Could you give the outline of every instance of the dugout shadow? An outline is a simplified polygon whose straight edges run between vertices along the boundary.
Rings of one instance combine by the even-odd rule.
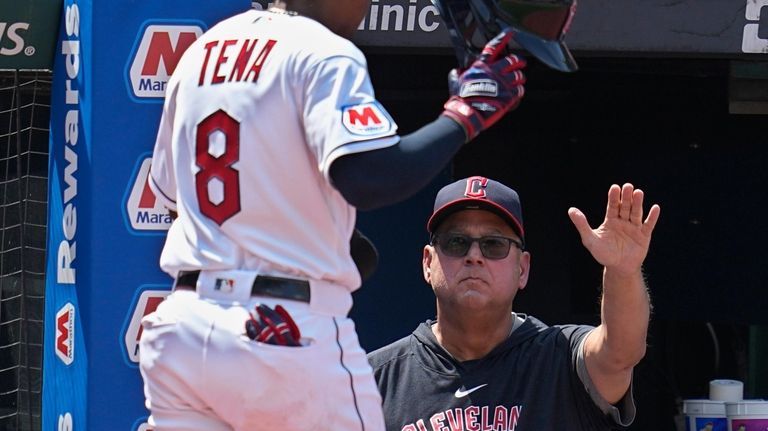
[[[567,216],[568,207],[575,206],[583,210],[594,227],[603,219],[608,185],[629,180],[646,191],[646,210],[652,202],[661,204],[662,213],[645,266],[654,308],[647,356],[637,368],[635,382],[639,413],[633,429],[673,430],[679,399],[700,396],[710,378],[747,378],[748,326],[768,323],[763,304],[768,303],[768,291],[763,285],[767,275],[768,234],[761,217],[768,205],[764,184],[768,184],[768,139],[763,132],[765,117],[728,114],[727,60],[579,59],[581,70],[574,74],[558,74],[533,63],[527,69],[527,95],[518,109],[458,153],[451,165],[422,192],[402,203],[385,209],[359,213],[359,223],[376,243],[382,256],[378,272],[356,296],[354,311],[362,345],[369,350],[411,333],[417,323],[434,315],[434,297],[421,277],[421,248],[427,240],[425,225],[437,189],[456,178],[479,174],[505,182],[520,192],[528,245],[533,257],[529,286],[517,297],[514,309],[534,315],[549,323],[599,323],[600,267],[585,250]],[[455,61],[451,55],[398,56],[377,53],[367,57],[377,95],[405,134],[436,118],[447,95],[445,75]],[[721,349],[717,368],[709,358],[696,361],[680,352],[711,351],[712,342],[701,334],[709,323],[721,345],[734,347]],[[678,377],[670,384],[670,373]]]

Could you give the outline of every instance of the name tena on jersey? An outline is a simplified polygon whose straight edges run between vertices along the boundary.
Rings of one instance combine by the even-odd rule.
[[[412,423],[403,426],[400,431],[515,431],[522,411],[522,405],[509,407],[498,405],[493,408],[486,406],[481,407],[477,406],[462,407],[450,409],[433,414],[428,420],[420,419]]]
[[[277,41],[270,39],[266,40],[252,39],[239,40],[234,39],[210,41],[204,45],[205,54],[199,77],[199,86],[207,84],[220,84],[226,82],[257,81],[264,63]]]

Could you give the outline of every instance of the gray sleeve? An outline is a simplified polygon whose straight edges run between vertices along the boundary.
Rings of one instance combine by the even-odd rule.
[[[633,395],[633,385],[632,381],[629,388],[621,400],[614,405],[607,402],[599,393],[595,387],[587,370],[584,355],[584,344],[588,334],[583,336],[581,340],[578,344],[576,359],[576,368],[578,376],[593,401],[603,413],[611,417],[614,422],[622,426],[628,426],[633,422],[636,415],[636,410]]]

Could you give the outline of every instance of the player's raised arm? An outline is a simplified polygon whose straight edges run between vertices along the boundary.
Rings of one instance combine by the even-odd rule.
[[[518,106],[524,94],[525,77],[522,72],[526,62],[515,55],[502,55],[511,35],[508,29],[491,40],[476,61],[468,69],[461,71],[454,69],[449,74],[449,99],[444,106],[444,110],[438,119],[403,137],[397,145],[376,150],[345,155],[334,161],[329,171],[334,184],[349,202],[360,209],[371,209],[400,201],[411,196],[427,184],[445,166],[464,143],[468,142],[500,120],[509,111]]]
[[[587,370],[596,388],[606,401],[614,403],[621,399],[630,386],[633,367],[644,357],[650,310],[650,304],[642,272],[642,264],[648,251],[652,233],[660,215],[660,206],[654,205],[650,208],[647,217],[643,219],[644,192],[628,183],[622,186],[612,185],[609,190],[605,219],[599,227],[592,229],[581,211],[570,207],[568,214],[580,234],[582,242],[596,260],[604,266],[601,324],[590,333],[584,345],[584,356]]]

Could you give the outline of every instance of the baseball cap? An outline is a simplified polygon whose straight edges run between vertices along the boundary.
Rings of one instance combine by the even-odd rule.
[[[498,215],[509,224],[525,244],[523,223],[521,206],[519,197],[516,191],[497,181],[481,176],[473,176],[456,181],[443,187],[438,193],[435,199],[433,212],[427,224],[428,233],[434,233],[438,226],[450,215],[460,210],[473,209],[481,209],[490,211]]]

